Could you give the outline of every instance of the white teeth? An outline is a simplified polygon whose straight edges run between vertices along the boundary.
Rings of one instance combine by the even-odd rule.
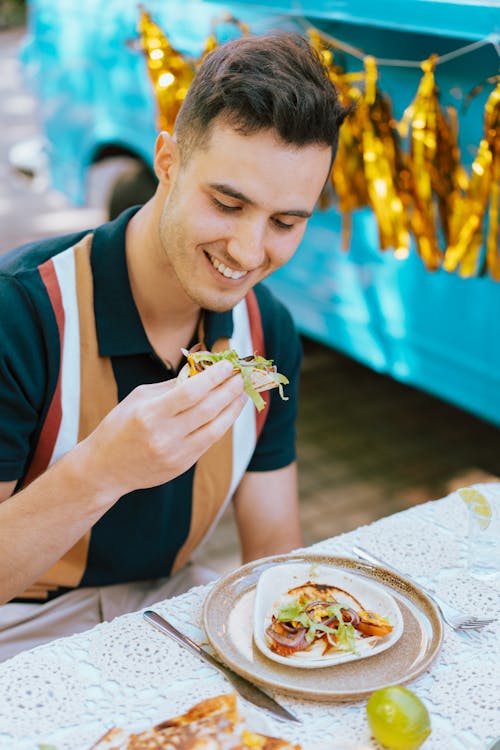
[[[214,256],[208,255],[209,258],[213,266],[226,278],[239,279],[246,275],[248,273],[245,271],[240,271],[234,270],[228,267],[216,258]]]

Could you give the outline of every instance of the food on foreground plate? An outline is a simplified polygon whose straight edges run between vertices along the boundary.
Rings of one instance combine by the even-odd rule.
[[[367,611],[357,599],[346,591],[333,585],[307,581],[306,583],[289,589],[276,603],[271,618],[271,622],[265,630],[265,639],[272,652],[285,657],[301,652],[314,653],[315,656],[325,656],[333,652],[344,651],[357,653],[357,645],[361,639],[377,639],[387,635],[394,629],[387,619],[375,612]]]
[[[288,560],[286,556],[274,564],[267,565],[257,580],[253,612],[253,639],[256,646],[266,658],[294,669],[320,669],[375,656],[393,647],[404,633],[404,618],[396,599],[381,580],[374,580],[370,575],[356,574],[351,567],[351,563],[337,565],[334,558],[314,556]]]
[[[218,353],[201,350],[199,344],[189,350],[181,349],[187,359],[187,363],[181,370],[178,376],[178,381],[194,376],[213,364],[225,359],[232,363],[234,371],[242,374],[247,395],[252,399],[258,411],[262,410],[265,404],[264,399],[260,396],[260,392],[278,388],[282,400],[287,400],[283,392],[283,386],[289,382],[285,375],[278,373],[273,361],[258,355],[252,355],[241,358],[235,350],[228,350]]]
[[[183,714],[163,722],[149,730],[136,734],[117,728],[110,729],[97,743],[92,746],[91,750],[166,750],[301,750],[300,746],[291,744],[285,740],[256,733],[246,728],[245,722],[238,712],[236,694],[225,694],[204,700],[196,704]]]

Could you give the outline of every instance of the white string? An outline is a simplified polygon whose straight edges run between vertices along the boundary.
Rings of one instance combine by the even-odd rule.
[[[470,53],[488,44],[492,44],[500,59],[500,37],[494,33],[485,38],[459,48],[451,52],[436,57],[436,65],[442,64],[456,58]],[[341,50],[361,60],[368,56],[363,51],[344,42],[324,32],[313,27],[324,41],[329,42],[332,46]],[[420,68],[423,61],[415,61],[395,59],[378,58],[373,56],[378,66],[386,66],[416,68]]]
[[[498,36],[494,35],[489,35],[488,37],[446,54],[438,57],[437,64],[445,63],[454,58],[459,57],[474,51],[488,44],[492,44],[498,55],[500,58],[500,45]]]
[[[474,42],[442,55],[436,57],[435,62],[436,66],[470,53],[489,44],[493,46],[500,59],[500,35],[493,33],[482,39]],[[367,57],[367,54],[362,50],[349,44],[307,23],[304,18],[299,18],[298,21],[306,33],[308,28],[313,28],[323,40],[328,42],[334,47],[362,61]],[[378,66],[388,66],[412,68],[421,68],[422,61],[418,61],[384,58],[378,58],[371,55]],[[232,17],[230,20],[235,21]]]

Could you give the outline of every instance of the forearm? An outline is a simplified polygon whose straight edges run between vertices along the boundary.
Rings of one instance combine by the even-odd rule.
[[[198,376],[177,386],[172,381],[144,386],[136,389],[106,416],[93,432],[29,486],[8,498],[13,483],[5,483],[0,505],[0,601],[4,602],[24,591],[56,562],[78,541],[119,498],[135,490],[165,484],[186,471],[212,443],[220,439],[237,417],[246,401],[241,376],[233,376],[231,364],[222,361]]]
[[[258,559],[269,556],[288,553],[303,546],[303,536],[299,524],[294,522],[292,525],[289,519],[284,522],[267,529],[261,527],[257,536],[251,543],[242,544],[242,564]]]
[[[30,485],[4,501],[0,505],[0,602],[3,603],[18,595],[34,582],[67,552],[96,522],[116,500],[111,491],[104,490],[100,481],[93,481],[86,443],[82,443],[61,459]]]
[[[296,464],[292,464],[284,468],[269,472],[254,472],[246,474],[235,496],[235,515],[242,547],[242,562],[246,562],[271,555],[287,553],[304,545],[299,516]]]

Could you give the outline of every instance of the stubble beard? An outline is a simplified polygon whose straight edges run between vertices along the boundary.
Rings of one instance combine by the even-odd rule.
[[[183,234],[175,225],[175,221],[169,216],[165,206],[160,218],[159,233],[159,239],[163,261],[167,265],[166,272],[175,278],[176,284],[193,304],[202,309],[217,313],[223,313],[233,309],[244,297],[247,292],[243,293],[234,299],[225,299],[225,294],[217,295],[216,291],[211,292],[202,288],[196,289],[190,283],[189,270],[185,270],[185,279],[179,271],[178,263],[174,262],[174,258],[183,265],[184,251],[186,244]],[[204,258],[199,259],[203,262],[209,262]],[[200,255],[204,251],[199,249]]]

